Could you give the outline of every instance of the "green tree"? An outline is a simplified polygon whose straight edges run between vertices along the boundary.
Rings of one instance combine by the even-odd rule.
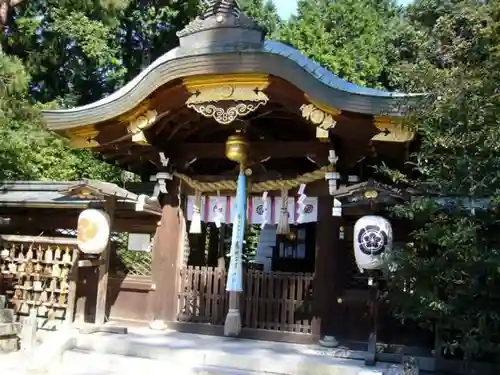
[[[340,0],[336,1],[322,0],[299,0],[298,5],[298,14],[290,19],[288,23],[280,29],[279,38],[301,50],[306,55],[346,80],[359,84],[374,87],[381,87],[388,86],[387,74],[389,58],[391,35],[392,30],[399,23],[398,10],[392,1],[358,0]]]
[[[242,0],[240,2],[242,9],[246,14],[257,22],[263,29],[267,38],[272,39],[276,37],[279,28],[282,22],[278,15],[276,6],[272,0]]]
[[[3,53],[0,57],[0,76],[9,78],[0,97],[3,102],[0,120],[0,131],[2,135],[0,142],[0,178],[35,179],[71,179],[90,178],[119,181],[122,174],[118,169],[97,160],[88,151],[72,149],[64,140],[45,131],[37,110],[39,103],[47,103],[51,106],[66,107],[85,104],[95,101],[116,90],[136,75],[146,66],[177,43],[176,32],[195,16],[198,8],[198,1],[190,0],[175,4],[164,1],[103,0],[99,1],[83,0],[27,0],[23,2],[10,0],[8,11],[3,13],[1,6],[0,41]]]
[[[395,215],[412,223],[415,227],[406,245],[394,254],[396,268],[390,274],[391,298],[397,307],[396,312],[400,317],[414,319],[430,327],[436,327],[449,348],[459,349],[465,359],[480,358],[486,353],[499,353],[500,303],[500,244],[496,236],[500,230],[498,209],[500,186],[500,100],[498,85],[500,79],[498,3],[480,4],[475,1],[427,1],[423,0],[408,9],[408,22],[400,39],[405,48],[400,49],[403,58],[399,78],[402,85],[428,91],[430,94],[420,101],[408,118],[408,123],[419,135],[419,149],[411,158],[410,170],[403,174],[392,171],[394,181],[419,189],[424,196],[395,208]],[[470,202],[482,202],[484,207],[476,206]]]

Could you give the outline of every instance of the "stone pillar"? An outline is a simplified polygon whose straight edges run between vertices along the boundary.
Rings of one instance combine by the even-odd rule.
[[[155,321],[151,328],[163,328],[165,324],[171,321],[175,321],[178,310],[179,266],[182,263],[180,247],[183,244],[181,219],[183,220],[180,208],[179,195],[179,183],[176,178],[172,181],[167,181],[167,189],[168,193],[160,195],[160,200],[162,207],[162,213],[161,222],[157,229],[155,237],[152,258],[152,276],[155,289],[152,304],[152,313]]]

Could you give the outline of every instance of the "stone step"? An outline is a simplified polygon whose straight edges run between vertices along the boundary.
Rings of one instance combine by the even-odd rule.
[[[365,367],[363,361],[317,355],[306,346],[258,341],[233,339],[209,336],[181,334],[176,332],[166,332],[163,334],[147,335],[80,335],[77,339],[76,349],[89,355],[113,355],[158,361],[163,363],[163,367],[168,366],[177,372],[184,374],[257,374],[292,375],[382,375],[388,371],[388,364],[379,364],[375,367],[369,368]]]
[[[5,323],[14,323],[15,321],[15,313],[13,309],[7,309],[3,308],[5,309],[0,309],[0,324]]]
[[[70,351],[65,353],[61,364],[57,369],[59,373],[67,375],[138,375],[136,374],[159,375],[171,374],[182,375],[256,375],[265,373],[259,373],[246,371],[230,370],[222,368],[204,367],[192,367],[187,363],[182,364],[165,361],[156,360],[134,357],[109,354],[103,354],[75,351]]]

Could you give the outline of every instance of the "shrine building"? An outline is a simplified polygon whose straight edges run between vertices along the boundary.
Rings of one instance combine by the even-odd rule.
[[[361,272],[353,251],[355,223],[366,214],[385,218],[387,207],[407,198],[378,178],[373,167],[383,162],[392,167],[402,167],[415,136],[401,126],[401,118],[419,95],[377,90],[346,82],[287,44],[265,39],[262,29],[241,11],[236,1],[218,1],[178,33],[179,46],[164,54],[118,91],[94,103],[70,109],[46,110],[42,113],[48,129],[70,140],[73,147],[88,149],[106,161],[140,177],[141,182],[127,184],[121,188],[86,181],[56,190],[74,203],[95,194],[103,202],[115,199],[122,216],[111,220],[111,233],[118,232],[116,225],[137,215],[152,225],[136,226],[130,233],[151,235],[142,241],[150,242],[150,273],[139,276],[113,274],[113,259],[98,263],[106,272],[105,284],[99,284],[99,298],[79,279],[94,276],[82,272],[76,285],[75,320],[85,320],[92,313],[103,319],[103,311],[84,311],[85,300],[98,301],[110,319],[131,320],[193,332],[223,335],[231,313],[237,312],[240,326],[228,331],[240,337],[331,345],[348,342],[361,343],[375,358],[375,342],[384,337],[384,320],[376,316],[378,292],[373,289],[374,272]],[[406,231],[393,222],[390,241],[402,241]],[[76,230],[76,213],[82,210],[75,206],[73,219],[57,225]],[[79,261],[97,265],[95,258],[82,255]],[[229,287],[233,274],[238,287]],[[246,195],[246,204],[237,199]]]

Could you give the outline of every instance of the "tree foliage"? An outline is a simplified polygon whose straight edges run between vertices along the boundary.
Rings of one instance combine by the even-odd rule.
[[[2,53],[0,60],[1,91],[0,142],[0,179],[52,179],[56,180],[90,178],[120,181],[120,170],[99,161],[87,151],[73,149],[62,139],[46,132],[38,114],[41,102],[52,107],[68,107],[87,104],[113,92],[129,81],[157,58],[177,45],[176,33],[198,14],[200,2],[196,0],[178,2],[160,1],[105,0],[57,0],[1,1],[0,41]],[[244,2],[243,6],[269,34],[276,31],[279,21],[274,3],[251,0]]]
[[[381,1],[367,0],[340,0],[336,1],[322,0],[299,0],[298,5],[298,14],[281,28],[279,37],[299,49],[308,56],[346,80],[359,84],[374,87],[381,87],[388,86],[389,52],[393,30],[399,22],[398,9],[392,1],[388,0]]]
[[[95,101],[116,90],[136,75],[153,60],[176,45],[177,41],[175,33],[197,14],[198,1],[190,0],[177,4],[161,1],[142,2],[125,0],[77,1],[30,0],[16,3],[17,7],[11,7],[0,25],[2,52],[0,56],[0,75],[8,85],[0,84],[1,113],[0,118],[0,179],[51,179],[55,180],[91,178],[120,182],[121,170],[99,161],[87,151],[71,149],[65,140],[48,133],[44,128],[38,113],[41,103],[54,107],[70,107]]]
[[[497,238],[500,217],[497,210],[500,188],[500,100],[498,86],[500,71],[498,34],[499,20],[498,5],[494,3],[479,4],[475,1],[441,1],[421,0],[408,9],[407,21],[400,38],[400,66],[393,71],[398,79],[405,77],[404,70],[410,74],[399,81],[402,85],[430,93],[415,107],[408,120],[420,137],[419,150],[411,157],[410,174],[392,173],[393,178],[421,191],[424,197],[394,209],[397,216],[408,220],[414,227],[407,244],[395,255],[396,268],[391,277],[391,296],[398,308],[398,314],[403,318],[413,318],[439,330],[446,344],[468,359],[499,352],[500,306],[500,244]]]
[[[276,6],[272,0],[242,0],[240,3],[244,12],[261,26],[264,31],[267,38],[270,39],[274,39],[277,35],[279,28],[282,24],[282,21],[278,15]]]

